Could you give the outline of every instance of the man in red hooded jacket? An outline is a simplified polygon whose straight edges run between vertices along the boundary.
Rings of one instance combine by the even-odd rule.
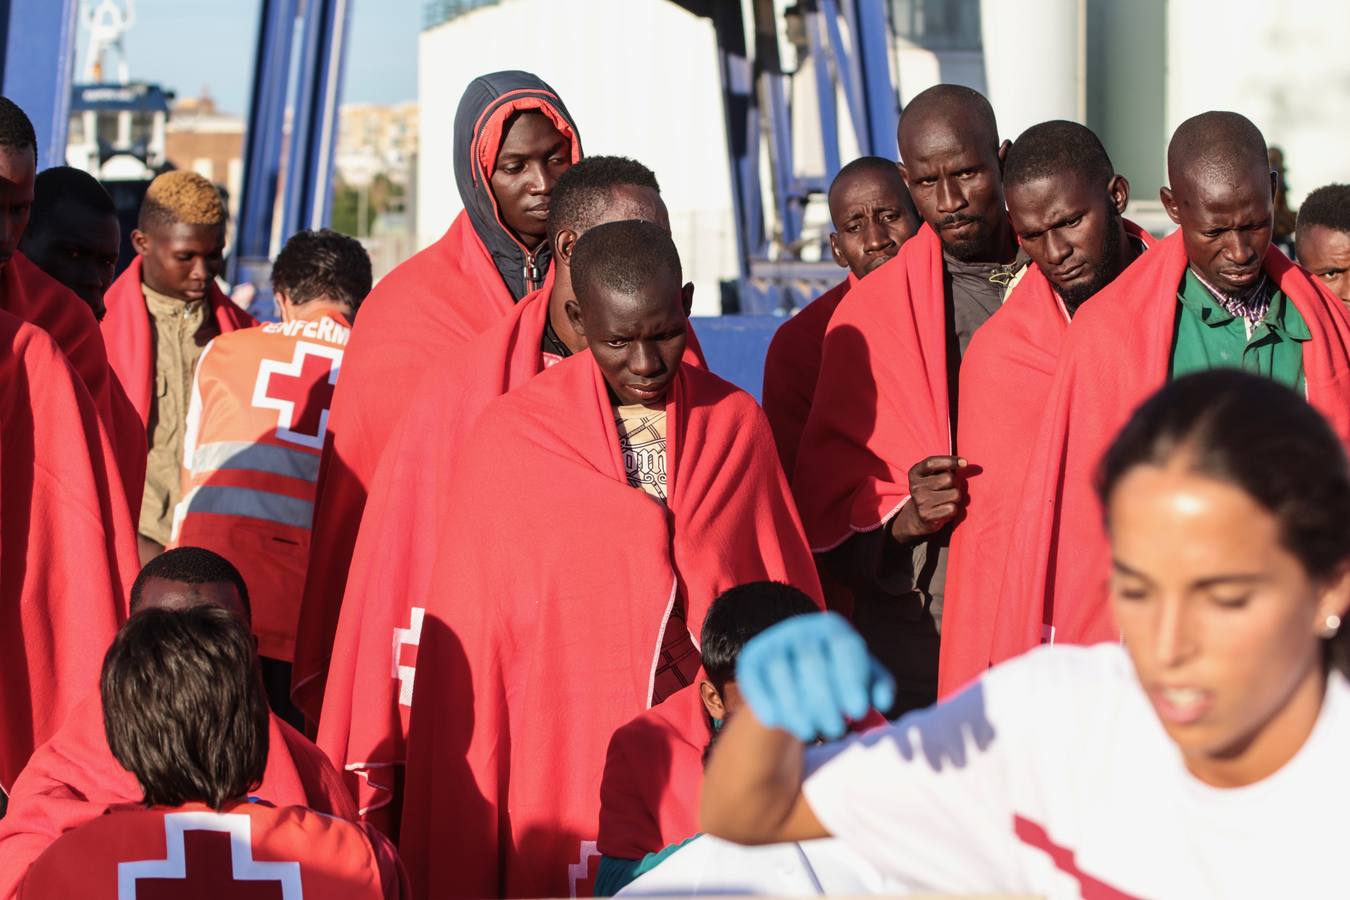
[[[1004,186],[1011,220],[1022,246],[1034,261],[1002,307],[973,338],[961,368],[958,446],[975,468],[967,481],[969,502],[951,543],[940,656],[939,694],[945,697],[982,673],[989,665],[997,601],[1008,542],[1024,516],[1018,501],[1027,466],[1044,416],[1054,369],[1072,315],[1134,261],[1152,239],[1122,215],[1129,198],[1129,182],[1116,173],[1103,145],[1089,129],[1074,122],[1052,121],[1031,127],[1010,147],[1004,170]]]
[[[108,806],[135,802],[141,795],[135,776],[114,759],[104,728],[103,705],[97,691],[92,692],[51,739],[38,749],[15,783],[7,816],[0,818],[0,900],[11,900],[28,867],[55,839],[102,814]],[[154,558],[141,572],[131,590],[131,614],[152,609],[178,610],[202,605],[221,607],[248,626],[252,613],[247,586],[237,569],[221,556],[197,547],[183,547]],[[355,819],[355,808],[335,769],[318,748],[274,714],[269,715],[269,751],[261,785],[252,794],[279,806],[299,805],[345,819]]]
[[[311,554],[298,630],[293,684],[296,703],[311,720],[318,717],[328,661],[351,558],[369,487],[388,436],[399,422],[423,373],[453,357],[456,349],[506,315],[519,300],[544,285],[553,252],[546,235],[550,198],[558,177],[581,157],[580,135],[568,111],[553,89],[530,73],[508,70],[478,77],[465,90],[455,117],[454,169],[464,209],[441,239],[399,266],[377,285],[363,306],[361,325],[345,353],[343,378],[334,396],[316,501]]]

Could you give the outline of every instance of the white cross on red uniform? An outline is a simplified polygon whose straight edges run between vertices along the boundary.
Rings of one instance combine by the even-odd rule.
[[[190,896],[197,900],[303,900],[300,862],[254,861],[251,839],[251,820],[247,815],[204,812],[182,812],[165,814],[166,859],[119,863],[118,868],[118,900],[174,900]]]
[[[322,449],[335,386],[340,371],[343,349],[304,341],[295,343],[292,360],[288,363],[265,359],[260,365],[252,400],[253,407],[276,410],[278,414],[277,438],[315,449]]]

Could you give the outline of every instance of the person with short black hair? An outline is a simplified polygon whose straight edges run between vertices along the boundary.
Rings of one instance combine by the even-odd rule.
[[[565,305],[570,323],[586,339],[589,352],[572,356],[487,405],[461,449],[445,503],[439,553],[418,617],[416,671],[408,736],[400,846],[416,882],[429,894],[559,896],[585,892],[594,873],[577,862],[598,831],[598,791],[606,748],[615,729],[695,680],[700,660],[694,639],[714,598],[732,584],[769,579],[793,584],[818,601],[819,587],[762,411],[749,395],[686,360],[691,287],[685,285],[678,252],[667,230],[646,220],[597,224],[578,239],[570,259],[574,298]],[[542,497],[559,515],[539,515]],[[466,762],[447,770],[449,753]]]
[[[1008,545],[1023,520],[1020,492],[1047,406],[1055,366],[1073,315],[1128,267],[1153,240],[1144,230],[1122,217],[1129,198],[1129,182],[1117,173],[1097,135],[1081,124],[1059,120],[1032,125],[1010,146],[1002,179],[1012,225],[1032,262],[1003,305],[972,340],[961,367],[957,446],[979,471],[965,482],[971,502],[952,536],[944,611],[944,632],[939,654],[938,695],[945,698],[988,668],[997,612],[996,604]]]
[[[19,247],[27,257],[50,276],[67,287],[88,304],[97,319],[102,320],[106,312],[104,296],[114,280],[121,243],[121,229],[114,203],[107,191],[91,174],[69,166],[56,166],[40,172],[35,179],[34,199],[28,224]]]
[[[229,559],[241,569],[253,595],[255,632],[258,636],[273,708],[298,727],[304,720],[288,698],[299,611],[308,566],[311,523],[321,452],[326,440],[329,412],[351,327],[349,319],[371,285],[371,264],[364,248],[353,238],[325,230],[293,234],[278,256],[272,282],[281,321],[217,336],[205,346],[193,377],[183,449],[181,499],[174,512],[169,546],[203,546]]]
[[[1298,211],[1295,246],[1299,263],[1321,281],[1330,292],[1344,302],[1350,305],[1350,184],[1330,184],[1316,189],[1307,196]]]
[[[1260,375],[1229,370],[1186,375],[1147,398],[1114,438],[1092,482],[1112,549],[1093,574],[1110,583],[1110,606],[1124,640],[1088,647],[1046,646],[995,667],[951,700],[829,747],[809,748],[818,735],[834,741],[868,705],[884,706],[895,687],[847,623],[830,614],[794,618],[758,635],[741,653],[736,672],[746,707],[728,725],[709,761],[702,800],[702,826],[711,834],[749,845],[835,836],[895,881],[895,892],[1095,897],[1324,896],[1337,893],[1344,875],[1342,813],[1350,793],[1343,748],[1350,742],[1350,684],[1340,666],[1350,606],[1350,476],[1342,436],[1297,393]]]
[[[144,491],[139,508],[140,551],[143,563],[164,550],[171,537],[174,511],[181,498],[181,472],[194,373],[205,348],[214,337],[258,324],[224,295],[215,280],[222,272],[228,214],[219,189],[196,172],[177,170],[158,175],[147,188],[131,240],[137,255],[106,293],[107,314],[101,326],[112,366],[138,414],[149,442]]]
[[[791,616],[817,612],[819,607],[809,596],[789,585],[768,580],[735,586],[712,602],[702,629],[700,645],[704,676],[617,730],[609,744],[602,781],[597,848],[602,857],[596,877],[595,896],[610,896],[657,865],[698,834],[698,800],[704,761],[719,731],[742,704],[735,680],[735,664],[744,645],[756,635]]]
[[[835,263],[849,271],[844,280],[796,312],[776,330],[765,357],[762,404],[769,420],[785,472],[792,473],[801,436],[807,420],[820,368],[823,339],[831,318],[848,291],[864,277],[892,259],[922,224],[896,163],[877,156],[863,156],[844,165],[831,183],[827,198],[834,230],[829,239]]]
[[[1079,310],[1064,340],[1044,417],[1016,505],[1019,520],[999,580],[992,663],[1008,659],[1045,642],[1090,643],[1120,639],[1101,577],[1110,550],[1100,528],[1099,508],[1090,490],[1092,472],[1113,435],[1140,403],[1167,381],[1189,373],[1230,366],[1269,377],[1306,396],[1350,444],[1350,323],[1343,306],[1310,275],[1272,246],[1274,179],[1263,134],[1250,120],[1235,112],[1211,111],[1189,118],[1176,129],[1167,153],[1169,183],[1158,195],[1178,230],[1155,245]]]
[[[327,671],[295,673],[308,687],[322,681],[324,699],[317,741],[348,775],[350,787],[371,822],[394,834],[402,804],[397,775],[404,763],[407,716],[415,675],[401,645],[372,643],[367,636],[408,628],[428,602],[425,596],[442,541],[442,512],[463,445],[479,415],[491,400],[524,384],[587,345],[566,317],[565,303],[574,297],[570,261],[577,239],[596,224],[640,218],[668,230],[668,215],[654,173],[640,162],[622,157],[596,156],[583,159],[560,176],[552,194],[549,223],[554,262],[543,287],[523,299],[507,317],[467,344],[461,357],[423,379],[383,452],[388,461],[376,468],[353,553]],[[685,358],[698,358],[691,348]]]
[[[176,887],[195,896],[233,895],[230,884],[271,885],[284,894],[375,900],[410,895],[395,849],[375,830],[297,806],[277,807],[250,797],[263,781],[269,757],[269,713],[259,674],[254,642],[244,623],[228,610],[207,603],[179,610],[147,609],[133,616],[118,634],[104,660],[100,689],[108,749],[140,785],[140,801],[115,807],[57,838],[32,864],[18,889],[20,899],[77,895],[98,900],[137,894],[138,886]]]
[[[101,815],[108,807],[137,801],[141,795],[135,776],[121,766],[108,747],[101,696],[95,689],[65,718],[59,730],[37,750],[14,782],[10,814],[0,818],[0,898],[10,898],[31,863],[60,836]],[[249,628],[251,619],[247,588],[238,570],[220,555],[198,547],[179,547],[154,558],[141,571],[130,592],[132,617],[151,611],[180,611],[208,607],[224,610]],[[356,810],[335,768],[317,747],[273,712],[269,712],[266,766],[255,796],[280,806],[299,805],[346,819],[356,819]]]
[[[1001,139],[992,105],[978,91],[956,84],[939,84],[919,93],[904,107],[897,130],[901,173],[924,224],[891,261],[862,280],[840,303],[825,333],[819,379],[792,473],[793,492],[811,545],[827,572],[852,593],[854,621],[902,683],[896,712],[929,704],[935,699],[949,537],[967,503],[968,460],[958,442],[959,371],[971,340],[1000,307],[1028,262],[1009,224],[1001,174],[1009,143]]]

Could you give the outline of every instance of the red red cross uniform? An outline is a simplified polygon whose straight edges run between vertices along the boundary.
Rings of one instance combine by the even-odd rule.
[[[267,324],[218,336],[204,350],[196,370],[185,439],[183,498],[176,510],[172,545],[205,547],[229,559],[243,575],[252,599],[254,628],[262,656],[292,660],[299,604],[307,566],[316,482],[331,402],[350,330],[347,320],[326,310],[307,314],[301,305],[293,322]]]
[[[172,808],[114,807],[100,817],[62,836],[33,864],[19,889],[19,900],[80,897],[89,900],[383,900],[408,897],[406,878],[393,846],[373,828],[324,815],[302,807],[275,807],[262,803],[241,802],[217,813],[199,802]]]

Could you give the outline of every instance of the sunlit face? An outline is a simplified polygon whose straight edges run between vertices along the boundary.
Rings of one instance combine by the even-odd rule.
[[[903,183],[894,170],[888,177],[877,172],[863,171],[855,174],[843,183],[835,183],[829,197],[831,217],[836,230],[830,235],[831,250],[836,263],[849,269],[857,277],[861,278],[894,257],[905,242],[916,233],[921,224],[906,197]]]
[[[1111,282],[1120,272],[1124,262],[1121,215],[1128,200],[1128,186],[1119,175],[1106,184],[1097,183],[1085,175],[1068,171],[1057,176],[1038,179],[1007,187],[1007,200],[1010,219],[1022,246],[1072,310]]]
[[[1273,219],[1274,175],[1259,167],[1252,167],[1251,171],[1228,175],[1200,172],[1161,189],[1160,196],[1170,219],[1180,226],[1189,264],[1211,284],[1227,294],[1239,294],[1256,283],[1261,276],[1263,259],[1272,239]]]
[[[972,131],[958,128],[957,123],[930,118],[924,127],[901,128],[902,173],[920,216],[938,235],[944,247],[952,256],[965,261],[993,261],[998,249],[997,243],[1006,219],[1001,171],[1002,151],[993,137],[981,137],[982,128]]]
[[[1321,281],[1339,299],[1350,304],[1350,232],[1334,229],[1319,225],[1313,225],[1299,230],[1297,242],[1297,253],[1300,264]]]
[[[588,346],[612,393],[620,404],[663,407],[682,358],[687,339],[689,309],[692,299],[692,283],[681,288],[675,278],[653,278],[639,291],[627,294],[602,285],[587,286],[587,297],[567,302],[567,312],[574,329],[585,337]]]
[[[225,229],[223,225],[196,225],[176,221],[172,225],[134,230],[132,234],[133,245],[142,259],[144,282],[154,291],[185,302],[206,298],[211,281],[219,275],[223,267],[223,255],[225,244]]]
[[[497,155],[489,183],[503,223],[525,247],[534,248],[546,237],[551,194],[558,179],[572,164],[571,143],[543,113],[533,112],[516,116],[507,129]]]
[[[1203,780],[1224,786],[1251,782],[1270,775],[1291,758],[1312,728],[1320,709],[1323,683],[1320,629],[1328,613],[1344,614],[1345,586],[1317,584],[1295,556],[1281,545],[1277,519],[1238,487],[1187,471],[1184,458],[1162,467],[1141,464],[1122,477],[1109,499],[1108,518],[1114,564],[1110,587],[1114,612],[1139,679],[1164,729],[1180,749],[1189,769]]]
[[[0,147],[0,269],[6,264],[17,249],[27,225],[34,200],[36,172],[36,158],[33,148]]]

